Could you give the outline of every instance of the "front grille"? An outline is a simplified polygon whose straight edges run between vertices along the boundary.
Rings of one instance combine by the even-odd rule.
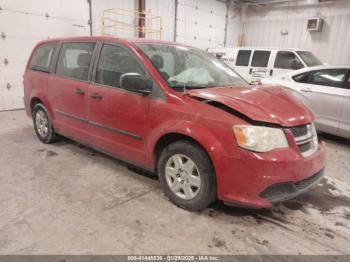
[[[308,124],[306,125],[294,127],[289,128],[289,129],[293,135],[293,136],[301,154],[305,157],[309,156],[314,153],[317,149],[318,147],[318,143],[317,134],[315,128],[313,124]]]
[[[299,150],[303,153],[309,151],[312,147],[312,142],[308,142],[303,144],[298,145]]]
[[[292,131],[293,136],[297,138],[297,137],[301,137],[307,135],[308,131],[307,125],[303,125],[305,126],[299,126],[290,128],[291,133]]]

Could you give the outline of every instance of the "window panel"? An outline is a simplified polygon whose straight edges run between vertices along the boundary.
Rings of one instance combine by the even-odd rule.
[[[49,44],[44,44],[38,47],[35,51],[31,60],[29,68],[33,70],[48,72],[50,71],[50,66],[52,57],[56,43],[47,43]]]
[[[319,70],[311,72],[308,76],[306,80],[306,83],[317,85],[329,86],[336,87],[343,87],[343,85],[346,73],[346,69],[328,69],[326,70]]]
[[[252,51],[250,50],[241,50],[238,52],[236,64],[238,66],[248,66],[249,64],[249,62],[251,54]]]
[[[88,74],[95,43],[86,42],[84,43],[64,43],[61,48],[60,55],[58,61],[56,73],[58,75],[65,76],[76,79],[81,80],[88,81]]]
[[[285,51],[279,51],[277,54],[274,66],[276,68],[285,69],[289,69],[294,70],[302,68],[303,66],[301,62],[298,58],[293,52]]]
[[[253,57],[252,61],[251,66],[256,67],[267,67],[268,65],[270,54],[272,52],[268,51],[254,51]]]
[[[135,57],[124,48],[118,46],[110,45],[104,45],[101,52],[97,70],[96,79],[97,83],[114,87],[119,87],[120,76],[125,73],[136,73],[144,75],[144,71],[143,70],[137,61]]]
[[[292,77],[294,81],[301,83],[305,83],[306,76],[310,73],[308,72],[304,72],[306,73],[299,74],[295,76]]]

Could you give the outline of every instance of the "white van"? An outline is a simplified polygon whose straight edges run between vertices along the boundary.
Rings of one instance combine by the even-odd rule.
[[[269,77],[275,77],[290,72],[290,71],[300,69],[306,67],[318,66],[323,64],[312,52],[296,49],[268,48],[233,47],[235,48],[208,48],[207,52],[211,53],[224,61],[244,78],[249,82],[260,82],[261,79]]]

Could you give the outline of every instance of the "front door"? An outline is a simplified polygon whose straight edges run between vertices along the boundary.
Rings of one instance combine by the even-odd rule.
[[[344,90],[343,88],[345,76],[347,71],[344,69],[323,69],[319,70],[311,71],[305,78],[300,81],[303,83],[298,83],[297,87],[303,97],[305,103],[312,109],[316,116],[316,124],[319,130],[333,134],[337,134],[339,126],[339,120],[341,116],[342,107],[344,96]]]
[[[268,71],[268,77],[276,77],[287,73],[293,70],[297,70],[303,68],[304,66],[300,59],[297,56],[294,52],[288,51],[278,51],[276,55],[276,56],[273,68]]]
[[[48,85],[49,93],[48,91],[49,97],[55,117],[55,126],[58,132],[71,137],[78,138],[85,141],[88,140],[87,105],[87,98],[89,82],[88,79],[90,64],[95,44],[94,42],[69,42],[63,43],[59,55],[55,74],[50,75]]]
[[[145,160],[144,146],[148,127],[148,115],[151,96],[146,96],[121,89],[119,83],[121,75],[125,73],[137,73],[145,75],[145,71],[131,51],[122,46],[111,44],[104,44],[101,49],[98,63],[95,72],[95,83],[89,87],[88,96],[88,115],[92,139],[92,143],[99,148],[116,156],[122,159],[126,159],[137,164],[142,164]]]

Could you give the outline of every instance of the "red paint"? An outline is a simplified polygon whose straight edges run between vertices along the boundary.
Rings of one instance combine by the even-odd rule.
[[[251,207],[270,207],[271,205],[266,199],[259,197],[260,193],[269,186],[276,183],[299,181],[320,171],[325,166],[325,154],[322,142],[319,150],[311,156],[306,158],[301,155],[291,135],[287,134],[290,147],[265,153],[254,153],[238,147],[231,127],[236,124],[248,124],[245,120],[199,101],[195,97],[217,101],[239,112],[252,120],[270,123],[288,127],[307,124],[313,121],[313,115],[305,106],[283,90],[275,87],[262,86],[254,88],[250,86],[243,86],[231,88],[217,88],[187,91],[186,94],[173,91],[133,42],[155,42],[150,40],[124,40],[106,37],[81,37],[50,40],[51,41],[102,41],[118,43],[130,49],[145,66],[163,93],[165,99],[156,99],[149,96],[143,96],[120,89],[103,87],[92,82],[84,82],[58,77],[53,74],[36,72],[27,68],[24,77],[25,105],[27,113],[30,117],[30,102],[35,98],[40,99],[48,109],[54,128],[63,134],[151,170],[155,169],[155,144],[164,136],[171,133],[183,134],[197,141],[207,152],[215,168],[219,199]],[[123,130],[142,138],[137,139],[89,124],[88,120],[114,129]],[[58,114],[57,110],[74,115],[86,121],[81,121]],[[103,96],[102,100],[90,100],[90,95],[96,92]],[[84,96],[78,95],[73,91],[78,88],[85,92]]]

